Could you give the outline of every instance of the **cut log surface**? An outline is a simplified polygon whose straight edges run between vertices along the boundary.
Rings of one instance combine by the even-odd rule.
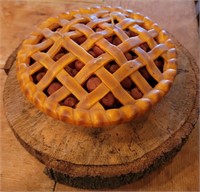
[[[179,151],[191,132],[198,119],[198,77],[199,71],[195,62],[187,50],[176,41],[178,60],[178,73],[169,93],[140,121],[135,121],[111,127],[103,128],[88,128],[70,125],[47,116],[40,111],[35,107],[25,98],[20,90],[18,82],[16,78],[16,72],[14,63],[15,59],[15,52],[12,55],[5,66],[11,66],[9,73],[7,68],[8,76],[4,90],[4,105],[7,118],[12,129],[19,142],[35,157],[46,166],[46,173],[53,179],[59,182],[69,184],[76,187],[83,188],[91,188],[95,189],[99,188],[116,187],[122,184],[128,183],[141,177],[148,173],[171,158]]]

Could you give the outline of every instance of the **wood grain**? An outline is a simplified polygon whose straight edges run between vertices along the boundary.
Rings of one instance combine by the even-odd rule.
[[[37,161],[31,156],[29,155],[15,138],[10,128],[2,110],[3,107],[2,98],[0,107],[2,112],[1,113],[1,132],[0,136],[1,142],[1,150],[2,148],[1,155],[1,191],[14,191],[17,189],[23,191],[28,191],[38,189],[44,190],[48,190],[48,191],[52,190],[54,186],[54,182],[50,180],[44,175],[43,170],[43,165]],[[0,69],[0,76],[1,88],[6,81],[6,75],[4,71]],[[46,182],[41,182],[42,179]],[[2,97],[2,90],[1,92],[1,99]],[[16,186],[20,183],[19,187]]]
[[[5,118],[2,105],[1,106],[1,128],[1,144],[2,148],[1,159],[2,163],[1,172],[1,189],[4,191],[14,191],[18,190],[23,191],[35,190],[36,191],[43,190],[51,190],[54,184],[55,183],[49,182],[48,177],[44,176],[42,172],[43,166],[25,151],[19,144],[14,137]],[[172,191],[198,191],[199,161],[198,162],[199,154],[198,156],[199,144],[198,137],[199,133],[197,124],[188,141],[179,154],[166,166],[159,169],[143,179],[137,182],[119,188],[116,190],[130,190],[143,191],[154,190],[159,191],[163,190]],[[176,37],[191,53],[198,62],[198,42],[197,27],[194,13],[193,2],[185,0],[184,1],[170,0],[161,3],[157,0],[145,1],[107,1],[105,2],[114,5],[119,5],[142,12],[143,14],[148,15],[152,18],[157,21]],[[56,12],[59,12],[66,8],[70,8],[70,6],[54,6],[55,4],[36,2],[30,5],[31,1],[0,1],[1,7],[4,11],[1,11],[1,25],[5,26],[1,29],[0,62],[1,68],[3,67],[7,58],[19,44],[26,34],[33,30],[32,20],[35,24],[43,20]],[[66,190],[75,191],[76,189],[65,185],[57,184],[54,191],[61,191]],[[6,77],[5,73],[1,70],[1,91],[3,87]],[[76,2],[75,6],[86,5],[86,2]],[[24,167],[27,169],[19,169],[19,165]],[[47,183],[46,188],[44,189],[44,183]],[[22,159],[27,159],[21,163]],[[34,170],[38,170],[36,175]],[[18,178],[14,178],[17,173]],[[14,164],[17,166],[9,166]],[[186,34],[191,34],[186,37]],[[31,180],[29,179],[31,175]]]

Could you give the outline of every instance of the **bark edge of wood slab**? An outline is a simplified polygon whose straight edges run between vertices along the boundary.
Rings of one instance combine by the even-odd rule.
[[[161,110],[163,105],[170,106],[175,108],[180,107],[179,111],[175,111],[176,117],[172,117],[172,119],[164,119],[169,116],[156,120],[151,118],[157,113],[154,109],[144,122],[138,124],[132,123],[117,127],[109,132],[96,129],[94,131],[78,128],[84,132],[82,135],[67,124],[63,129],[64,124],[45,115],[30,104],[26,100],[22,95],[19,90],[15,76],[15,66],[13,65],[16,55],[16,49],[8,59],[4,68],[8,75],[5,85],[3,99],[4,103],[5,113],[11,128],[16,137],[23,146],[28,151],[41,162],[46,166],[45,173],[52,179],[58,182],[80,188],[98,189],[109,188],[114,188],[134,181],[141,178],[145,175],[167,162],[176,155],[186,141],[198,120],[199,102],[198,98],[199,90],[198,79],[199,69],[191,55],[180,43],[175,40],[176,45],[182,58],[179,60],[183,62],[183,67],[178,70],[178,84],[170,91],[169,96],[175,98],[179,97],[189,99],[189,104],[187,100],[182,104],[169,102],[167,97],[157,108]],[[100,152],[93,157],[84,157],[84,151],[90,155],[85,147],[84,142],[80,143],[75,143],[79,140],[78,135],[85,136],[81,141],[89,142],[88,138],[92,138],[89,144],[93,143],[94,152]],[[71,133],[75,139],[73,144],[78,148],[75,149],[69,145],[57,142],[63,140],[65,135],[67,140],[74,141],[66,136]],[[190,94],[184,92],[180,95],[179,90],[175,90],[177,87],[183,90],[187,88]],[[150,141],[143,140],[145,132],[153,137],[148,136]],[[130,146],[123,140],[125,136],[132,142]],[[137,142],[142,142],[140,148],[135,149],[133,148]],[[173,120],[173,118],[180,118],[184,115],[184,121]],[[65,148],[66,152],[61,151],[63,146],[67,146],[71,149]],[[148,121],[148,129],[145,129],[145,121]],[[60,131],[65,134],[63,138],[59,135]],[[182,84],[181,81],[185,74],[186,77]],[[118,152],[117,141],[119,142],[119,149],[122,147]],[[124,128],[121,132],[116,128]],[[113,134],[111,138],[105,135]],[[80,154],[75,154],[77,149]],[[139,125],[143,125],[143,127],[136,127]],[[101,150],[106,153],[101,154]],[[161,130],[157,131],[158,126]],[[56,135],[50,135],[51,132]],[[153,138],[154,135],[159,138]],[[188,72],[192,72],[191,76]],[[86,137],[88,133],[90,137]],[[55,142],[53,146],[51,142]],[[187,107],[181,105],[188,105]],[[106,147],[109,149],[102,149]],[[163,124],[164,121],[167,125]],[[125,130],[127,134],[123,132]],[[129,151],[123,150],[128,149]]]
[[[95,176],[93,177],[89,176],[81,177],[73,177],[65,173],[59,172],[51,168],[49,168],[45,167],[44,172],[49,178],[59,183],[82,189],[97,189],[95,190],[102,189],[113,189],[121,186],[127,184],[129,184],[140,179],[141,179],[150,173],[163,165],[167,163],[180,151],[182,147],[186,142],[188,138],[188,137],[182,139],[181,143],[172,150],[164,154],[153,162],[149,167],[141,171],[135,173],[129,172],[131,173],[123,174],[118,176],[112,177]]]
[[[8,58],[3,68],[6,74],[8,75],[10,70],[13,65],[17,55],[18,50],[21,45],[21,43],[13,52]]]

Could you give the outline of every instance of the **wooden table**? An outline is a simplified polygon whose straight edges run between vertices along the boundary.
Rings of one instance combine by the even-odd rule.
[[[6,78],[3,67],[7,58],[27,34],[33,30],[35,25],[52,15],[56,15],[58,13],[75,7],[92,5],[93,4],[109,4],[115,6],[122,6],[140,12],[156,21],[165,28],[181,43],[189,50],[196,61],[198,61],[198,40],[197,23],[195,18],[194,5],[193,1],[183,0],[169,0],[165,1],[157,0],[146,1],[136,0],[132,1],[124,0],[107,0],[103,1],[99,0],[95,1],[90,0],[84,1],[71,1],[71,3],[64,3],[64,0],[53,2],[53,0],[37,1],[8,1],[4,0],[0,2],[1,24],[0,37],[1,41],[0,46],[0,79],[1,86],[0,97],[2,98],[3,88]],[[1,100],[0,114],[1,124],[1,132],[0,136],[1,142],[1,190],[4,191],[65,191],[74,191],[81,190],[59,184],[51,180],[43,173],[44,165],[40,163],[25,150],[18,142],[14,136],[8,124],[4,114],[2,99]],[[134,183],[123,186],[114,190],[129,191],[198,191],[199,187],[198,183],[199,169],[199,156],[198,125],[197,125],[190,136],[188,141],[178,155],[166,165],[153,172],[144,178]]]

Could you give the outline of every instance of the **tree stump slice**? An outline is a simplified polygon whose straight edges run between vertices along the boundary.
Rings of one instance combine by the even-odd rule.
[[[10,126],[19,142],[35,157],[46,166],[45,173],[53,180],[79,188],[88,188],[92,189],[113,188],[137,180],[164,163],[174,156],[182,147],[195,125],[198,119],[198,78],[199,70],[194,60],[186,49],[175,40],[177,48],[178,62],[178,73],[174,83],[169,93],[148,113],[146,117],[139,121],[135,121],[107,128],[86,128],[78,126],[73,126],[54,119],[44,114],[27,101],[20,90],[16,76],[15,65],[16,51],[10,56],[5,66],[8,75],[4,90],[4,102],[5,112]]]

